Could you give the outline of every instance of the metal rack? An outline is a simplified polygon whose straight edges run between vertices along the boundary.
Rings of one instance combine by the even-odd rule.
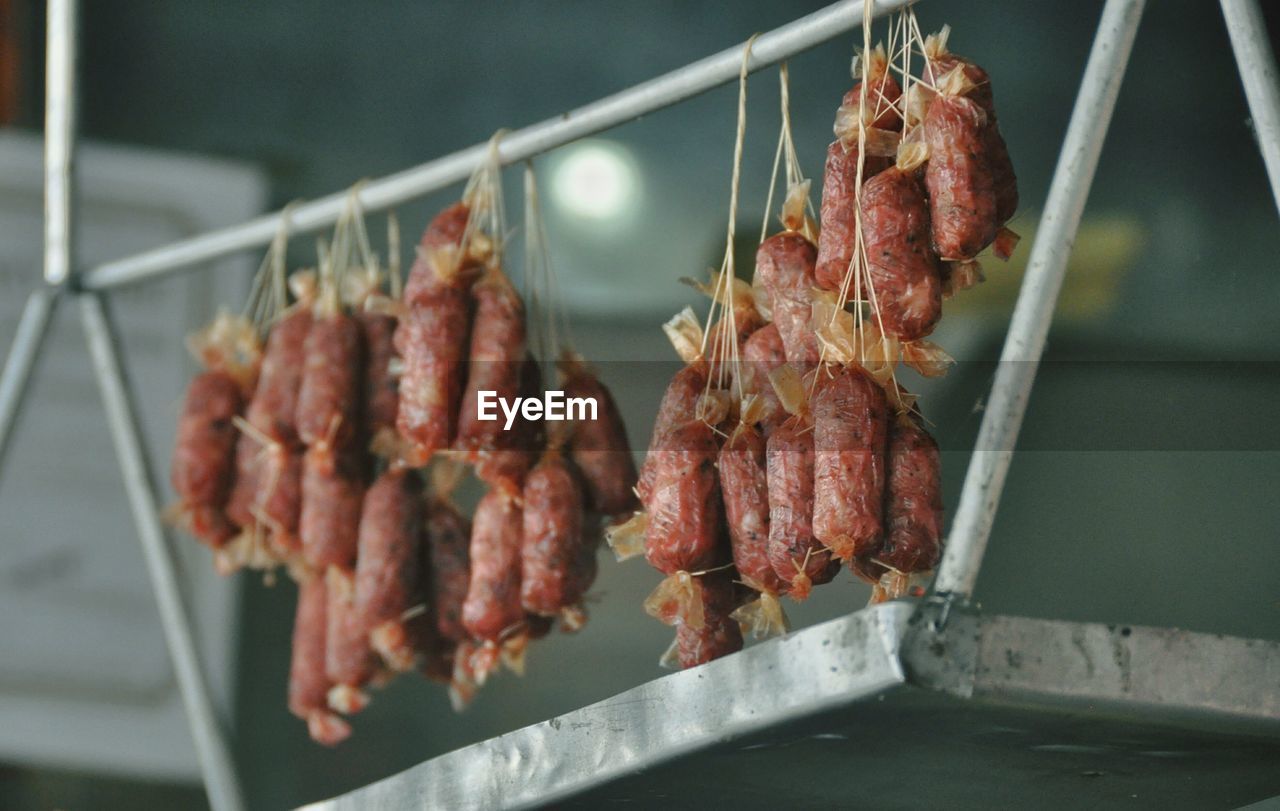
[[[714,753],[726,738],[764,735],[827,708],[844,707],[906,687],[965,703],[980,698],[1066,696],[1136,709],[1165,709],[1261,723],[1272,735],[1280,716],[1276,693],[1262,686],[1280,682],[1280,646],[1245,640],[1223,640],[1152,629],[1130,629],[1110,650],[1125,662],[1099,676],[1086,644],[1112,644],[1116,631],[1090,626],[977,616],[969,605],[1072,246],[1144,6],[1144,0],[1107,0],[1074,107],[937,578],[928,599],[866,610],[706,666],[707,679],[747,689],[752,701],[712,701],[699,673],[675,674],[573,715],[586,717],[639,698],[687,707],[692,720],[676,728],[654,726],[664,717],[641,710],[618,715],[614,763],[572,762],[541,776],[531,775],[528,757],[567,755],[575,736],[547,736],[547,728],[562,730],[556,720],[444,756],[332,803],[333,807],[400,807],[432,797],[445,805],[526,805],[574,796],[690,752]],[[213,707],[177,579],[173,552],[159,517],[156,478],[150,468],[107,297],[112,289],[161,277],[219,257],[268,245],[280,225],[281,212],[90,268],[77,267],[75,249],[76,66],[78,43],[76,0],[49,0],[46,87],[44,283],[27,301],[0,382],[0,464],[53,313],[64,297],[78,302],[103,401],[212,808],[221,811],[245,807],[225,734]],[[737,46],[548,121],[508,133],[499,146],[503,162],[522,160],[700,94],[736,78],[743,52]],[[1275,196],[1280,208],[1280,82],[1257,0],[1220,0]],[[758,37],[747,66],[756,71],[856,28],[863,22],[863,0],[843,0]],[[359,197],[366,211],[383,210],[467,178],[488,150],[481,144],[361,186]],[[1012,646],[1036,636],[1077,647],[1091,664],[1081,683],[1068,683],[1057,669],[1077,661],[1065,654],[1015,674],[983,662],[987,644],[994,638]],[[306,232],[335,224],[345,192],[290,209],[291,228]],[[469,780],[475,769],[505,756],[510,784]],[[1196,662],[1220,668],[1224,659],[1242,666],[1237,673],[1218,673],[1214,691],[1201,689],[1206,673]],[[832,675],[812,669],[796,651],[819,643]],[[771,690],[765,672],[776,666],[779,679],[807,686],[805,691]],[[876,18],[906,6],[914,0],[871,0]],[[1175,642],[1185,659],[1159,655]]]

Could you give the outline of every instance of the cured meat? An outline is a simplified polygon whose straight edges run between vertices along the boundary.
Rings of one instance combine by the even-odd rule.
[[[403,469],[391,469],[381,475],[365,493],[359,526],[355,576],[355,613],[357,624],[369,634],[374,647],[393,668],[406,671],[413,665],[414,645],[406,612],[421,599],[420,589],[423,573],[423,557],[421,542],[423,531],[421,482],[416,473]]]
[[[730,537],[733,560],[743,582],[758,591],[777,594],[786,590],[788,584],[774,572],[768,557],[769,507],[765,441],[758,431],[744,424],[732,433],[720,450],[718,464],[726,521]]]
[[[442,210],[429,224],[420,241],[418,255],[410,270],[404,292],[404,302],[411,306],[419,306],[439,294],[443,288],[464,286],[469,280],[466,268],[462,267],[464,259],[460,254],[460,247],[470,216],[470,209],[464,202],[458,202]]]
[[[825,167],[820,211],[821,227],[813,277],[817,285],[831,291],[840,291],[850,270],[856,247],[856,230],[858,151],[856,147],[848,151],[839,140],[829,144]],[[864,183],[890,165],[890,159],[868,155],[863,164],[863,179]],[[857,290],[851,280],[845,296],[852,298]]]
[[[316,741],[329,746],[335,745],[349,736],[351,730],[347,723],[328,710],[327,695],[330,685],[325,668],[327,624],[327,586],[323,577],[313,576],[300,584],[292,641],[292,650],[288,690],[288,705],[290,712],[307,723],[309,734]]]
[[[926,80],[935,85],[941,84],[943,77],[959,66],[970,88],[964,94],[982,108],[987,118],[987,126],[984,132],[983,142],[986,156],[991,168],[997,209],[997,219],[1001,224],[1011,218],[1016,211],[1019,201],[1016,177],[1005,141],[999,130],[990,77],[985,70],[970,60],[947,51],[943,36],[939,48],[933,51],[926,63]]]
[[[788,592],[796,601],[808,599],[811,586],[829,582],[839,570],[839,564],[825,547],[814,537],[812,523],[814,503],[814,431],[792,419],[773,430],[768,439],[766,448],[769,513],[768,556],[775,573],[789,585]]]
[[[885,500],[887,532],[883,548],[876,559],[902,573],[926,572],[936,566],[941,550],[943,511],[941,489],[941,462],[937,444],[917,420],[903,415],[894,422],[890,431],[888,454],[888,485]]]
[[[756,278],[769,294],[773,323],[777,327],[788,362],[817,363],[819,356],[817,340],[810,323],[816,249],[804,236],[796,232],[782,232],[766,239],[758,249],[756,260]]]
[[[179,422],[171,469],[171,483],[179,497],[184,523],[198,539],[215,548],[220,547],[235,534],[234,527],[224,513],[231,487],[235,466],[235,448],[237,433],[232,419],[239,413],[242,403],[240,383],[223,371],[206,371],[196,376],[189,385]]]
[[[495,643],[520,624],[525,616],[521,603],[521,539],[523,528],[521,510],[514,500],[501,492],[491,490],[483,496],[475,510],[470,543],[471,578],[462,611],[462,623],[472,638]]]
[[[394,434],[399,401],[399,378],[391,372],[391,362],[395,358],[394,335],[398,321],[394,316],[384,313],[365,311],[359,314],[366,352],[364,400],[364,417],[366,437],[374,442],[376,448],[385,442],[385,437]]]
[[[267,455],[259,473],[257,500],[254,507],[254,516],[271,531],[269,540],[274,553],[282,560],[291,560],[301,551],[300,528],[300,517],[302,501],[302,474],[305,456],[301,453],[272,449]]]
[[[925,185],[929,195],[932,241],[935,252],[945,261],[971,260],[994,239],[998,225],[993,178],[984,143],[987,118],[980,106],[967,97],[942,95],[933,100],[924,119],[924,137],[930,154],[925,173]]]
[[[928,202],[915,176],[891,166],[867,182],[863,189],[862,228],[871,285],[883,332],[905,341],[914,341],[927,336],[932,330],[942,314],[942,275],[931,249]]]
[[[543,423],[539,420],[527,419],[522,412],[516,417],[511,430],[501,430],[494,436],[491,447],[476,452],[474,462],[476,476],[491,487],[499,489],[512,496],[518,496],[523,485],[525,475],[534,462],[544,439]],[[541,372],[539,366],[529,354],[521,364],[519,396],[523,398],[542,398]],[[501,428],[504,423],[495,423]]]
[[[363,335],[359,320],[339,312],[314,317],[304,344],[305,365],[298,396],[295,421],[300,439],[312,450],[316,464],[330,464],[335,454],[350,449],[358,427],[359,408],[365,384]]]
[[[226,516],[238,527],[245,528],[252,526],[255,521],[253,511],[257,501],[260,471],[263,463],[263,456],[260,445],[250,434],[242,433],[236,441],[235,452],[235,475],[227,503]]]
[[[744,393],[755,395],[761,404],[759,408],[760,421],[766,431],[787,417],[786,413],[771,382],[770,375],[774,370],[786,362],[785,352],[777,326],[771,323],[758,330],[746,341],[742,353]]]
[[[666,575],[710,568],[720,562],[720,537],[722,509],[716,471],[718,451],[715,435],[710,427],[697,420],[690,421],[666,434],[657,451],[649,453],[654,460],[652,486],[648,501],[649,518],[645,536],[645,555],[650,564]]]
[[[268,338],[257,385],[246,413],[247,421],[272,440],[293,447],[299,442],[296,424],[297,404],[305,363],[304,345],[311,326],[312,316],[308,308],[300,305],[274,324]]]
[[[456,643],[469,640],[469,634],[462,622],[462,608],[468,592],[471,573],[469,548],[471,528],[466,518],[447,500],[436,498],[429,501],[426,528],[427,571],[430,577],[431,614],[435,617],[437,634],[443,639]]]
[[[579,569],[584,562],[583,494],[575,473],[559,453],[550,451],[529,473],[523,489],[523,529],[521,545],[521,601],[525,612],[546,616],[557,616],[561,610],[578,604],[592,583]]]
[[[519,295],[503,273],[496,269],[488,272],[471,290],[475,304],[475,316],[471,332],[469,373],[459,413],[455,447],[466,452],[474,459],[475,452],[496,449],[504,429],[504,421],[499,413],[499,419],[483,421],[478,418],[478,392],[484,391],[494,392],[497,398],[511,402],[519,395],[525,352],[526,328],[524,307]]]
[[[358,543],[358,532],[365,485],[358,471],[359,460],[339,455],[331,469],[317,462],[316,454],[309,452],[303,458],[300,534],[303,555],[308,565],[319,572],[331,566],[349,570],[354,566]]]
[[[469,301],[465,291],[447,289],[409,309],[398,325],[395,337],[396,346],[403,359],[397,427],[401,435],[410,446],[410,464],[424,465],[435,452],[448,447],[452,441],[465,375],[465,361],[469,324]]]
[[[570,457],[582,476],[588,508],[605,515],[617,515],[633,510],[636,504],[634,489],[637,483],[636,467],[630,449],[623,420],[610,390],[582,364],[571,364],[563,384],[566,398],[593,399],[597,405],[596,420],[575,420],[568,446]]]
[[[661,449],[667,436],[688,422],[696,419],[699,401],[706,390],[707,382],[705,363],[694,363],[684,367],[674,375],[666,390],[659,406],[645,460],[639,476],[637,491],[641,503],[647,506],[653,483],[654,469],[657,459],[656,451]]]
[[[818,541],[827,546],[837,558],[847,561],[875,550],[883,539],[882,503],[885,485],[885,453],[888,428],[888,403],[883,389],[859,366],[851,365],[832,370],[831,375],[822,379],[813,398],[814,431],[813,532]]]
[[[374,674],[376,661],[365,629],[355,608],[353,575],[348,571],[337,567],[330,567],[326,573],[327,597],[327,626],[325,652],[325,673],[332,685],[327,696],[328,705],[334,710],[347,714],[358,712],[368,703],[368,696],[361,690]]]
[[[686,623],[681,623],[676,626],[675,662],[682,669],[688,669],[741,650],[743,646],[743,637],[737,621],[732,618],[732,613],[737,606],[737,600],[731,575],[727,571],[708,572],[700,578],[703,620],[702,627],[694,627]]]

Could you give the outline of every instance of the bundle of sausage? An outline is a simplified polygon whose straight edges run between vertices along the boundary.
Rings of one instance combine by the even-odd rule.
[[[979,66],[947,51],[947,30],[928,39],[923,78],[892,67],[882,48],[861,58],[859,82],[845,96],[836,121],[837,140],[828,147],[819,234],[804,214],[808,184],[794,172],[780,232],[763,241],[757,253],[754,285],[720,283],[714,304],[724,313],[704,339],[691,312],[677,317],[665,328],[686,364],[673,378],[661,402],[638,488],[642,510],[608,532],[620,559],[641,553],[666,577],[646,602],[646,611],[677,629],[677,640],[664,662],[689,667],[741,648],[743,631],[761,637],[786,631],[780,599],[805,600],[813,587],[832,581],[842,564],[873,585],[873,602],[905,595],[937,564],[942,542],[940,456],[911,395],[896,382],[899,361],[928,376],[942,373],[951,359],[927,338],[941,317],[943,296],[978,280],[977,254],[994,243],[996,255],[1006,259],[1017,239],[1004,225],[1017,204],[1016,180],[995,117],[989,79]]]
[[[394,280],[386,293],[375,257],[355,266],[338,246],[350,243],[335,233],[333,252],[322,258],[321,273],[299,272],[289,279],[293,304],[280,292],[266,309],[265,348],[259,350],[259,332],[246,320],[221,317],[192,342],[207,369],[189,385],[173,460],[172,479],[180,499],[173,518],[213,549],[219,571],[283,566],[300,583],[288,704],[321,743],[335,744],[351,732],[343,718],[367,704],[369,687],[411,670],[448,684],[459,708],[502,660],[519,671],[526,642],[548,632],[556,619],[569,632],[585,624],[584,597],[595,577],[599,519],[632,509],[635,475],[621,418],[610,393],[578,357],[567,351],[558,368],[567,396],[593,398],[596,418],[577,420],[548,440],[533,421],[521,419],[507,432],[501,422],[477,420],[479,392],[541,398],[540,365],[526,352],[524,302],[501,270],[490,235],[472,221],[470,204],[459,202],[429,224],[401,301]],[[449,498],[459,479],[461,460],[490,488],[471,524]],[[430,488],[417,470],[438,457]]]

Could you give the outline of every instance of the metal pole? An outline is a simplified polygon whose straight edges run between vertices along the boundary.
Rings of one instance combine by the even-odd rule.
[[[687,99],[736,79],[742,62],[742,46],[738,44],[717,54],[562,115],[504,135],[499,148],[503,163],[515,163]],[[278,230],[282,213],[278,212],[235,226],[186,239],[151,251],[99,265],[84,274],[83,287],[95,290],[130,284],[237,252],[267,245]],[[486,142],[363,185],[358,195],[365,212],[387,209],[466,179],[489,152]],[[843,0],[760,36],[752,47],[748,68],[754,71],[802,52],[861,25],[863,14],[863,0]],[[313,230],[333,225],[346,204],[347,192],[340,192],[290,210],[290,226],[295,232]],[[874,0],[873,15],[878,17],[911,4],[915,0]]]
[[[1280,211],[1280,78],[1263,16],[1257,0],[1221,0],[1221,5],[1251,113],[1257,140],[1266,166],[1277,207]]]
[[[135,408],[120,360],[115,329],[99,295],[82,293],[79,298],[84,329],[132,511],[138,529],[169,652],[191,729],[210,804],[214,811],[238,811],[245,806],[225,734],[217,718],[200,661],[190,618],[179,589],[174,556],[160,521],[155,481],[146,453]]]
[[[1057,164],[999,364],[934,588],[941,595],[967,600],[972,594],[1044,346],[1065,270],[1142,13],[1145,0],[1107,0],[1101,18]]]
[[[42,346],[59,297],[58,289],[42,287],[32,292],[24,307],[3,371],[0,375],[0,471],[2,471],[14,425],[23,403],[34,364]]]
[[[75,260],[73,205],[76,127],[77,0],[49,0],[47,8],[46,95],[44,152],[45,193],[44,230],[44,276],[47,284],[60,285],[70,277]]]

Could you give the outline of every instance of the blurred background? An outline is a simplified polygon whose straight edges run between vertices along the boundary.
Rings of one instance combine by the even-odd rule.
[[[1156,625],[1280,640],[1280,431],[1275,421],[1280,392],[1280,273],[1275,212],[1219,9],[1206,0],[1163,0],[1147,8],[1079,236],[977,593],[985,610],[1041,617]],[[824,6],[821,0],[468,2],[256,2],[83,2],[81,61],[85,262],[100,262],[407,167],[486,139],[495,129],[531,124],[686,64]],[[204,808],[189,739],[71,307],[64,309],[0,487],[0,808]],[[554,716],[657,677],[670,630],[644,616],[639,603],[659,577],[643,563],[603,559],[586,630],[535,645],[526,677],[499,676],[461,716],[436,685],[405,677],[377,695],[348,742],[332,751],[315,746],[284,705],[295,588],[249,576],[219,582],[196,543],[179,536],[203,648],[253,809],[281,809],[349,790],[454,748]],[[674,357],[658,327],[679,307],[705,304],[680,281],[721,263],[735,123],[735,88],[726,87],[537,159],[553,259],[578,349],[595,361],[623,407],[633,446],[643,448]],[[950,301],[935,339],[960,361],[942,381],[911,381],[943,447],[947,506],[953,508],[1102,2],[927,0],[916,11],[925,31],[952,24],[951,47],[987,67],[1021,186],[1022,209],[1011,224],[1025,238],[1009,264],[987,262],[987,283]],[[35,0],[0,0],[0,339],[7,347],[22,299],[38,280],[44,5]],[[121,294],[116,302],[152,448],[163,472],[189,363],[180,340],[220,305],[239,307],[255,255]],[[853,32],[791,60],[791,115],[800,161],[816,185],[859,33]],[[749,276],[779,127],[777,70],[768,68],[751,79],[738,234],[739,273]],[[790,613],[799,628],[862,607],[869,591],[846,574]],[[409,238],[461,191],[452,188],[397,211]],[[508,216],[520,223],[519,170],[508,169]],[[291,260],[313,262],[310,238],[293,241]],[[1274,38],[1280,8],[1267,6]]]

